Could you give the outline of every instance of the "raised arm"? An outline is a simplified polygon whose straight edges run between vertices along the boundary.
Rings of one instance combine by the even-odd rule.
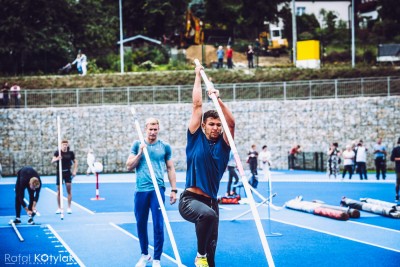
[[[189,124],[189,130],[192,134],[193,133],[199,128],[201,124],[202,114],[202,94],[201,79],[200,70],[203,69],[201,66],[197,66],[195,70],[196,75],[193,88],[192,97],[193,104],[192,109],[192,113],[191,118]]]

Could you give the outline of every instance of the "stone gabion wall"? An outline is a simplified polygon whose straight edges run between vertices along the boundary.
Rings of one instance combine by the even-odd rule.
[[[247,152],[252,144],[256,144],[259,151],[263,145],[267,145],[272,154],[273,167],[279,169],[287,169],[287,151],[295,144],[302,144],[304,152],[325,152],[331,142],[338,142],[342,150],[346,144],[362,138],[370,153],[377,138],[382,137],[388,149],[389,153],[400,135],[400,97],[375,97],[373,98],[356,98],[313,100],[228,102],[227,104],[232,110],[236,119],[235,143],[244,164]],[[128,106],[103,106],[96,107],[29,109],[0,109],[1,138],[0,143],[0,152],[3,175],[14,175],[19,168],[26,165],[32,165],[43,175],[55,174],[56,168],[50,161],[57,148],[57,115],[61,120],[61,137],[70,141],[70,147],[75,153],[79,162],[79,173],[85,173],[87,168],[86,157],[88,147],[93,149],[97,160],[103,162],[105,173],[118,172],[125,172],[125,162],[129,154],[132,142],[138,138],[134,124],[134,118]],[[186,170],[185,155],[186,133],[191,111],[191,104],[136,105],[137,119],[143,128],[146,117],[157,117],[161,122],[160,139],[170,143],[173,149],[173,158],[177,170]],[[368,168],[374,169],[372,153],[368,157]],[[210,102],[205,104],[204,110],[214,108]],[[388,167],[393,169],[393,164],[388,160]]]

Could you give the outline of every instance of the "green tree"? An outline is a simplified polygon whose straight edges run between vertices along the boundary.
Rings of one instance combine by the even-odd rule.
[[[142,34],[154,38],[161,38],[165,34],[170,37],[175,32],[180,32],[185,21],[184,15],[187,7],[187,4],[185,0],[167,0],[163,1],[155,0],[137,0],[133,1],[123,1],[123,13],[124,33],[125,37],[131,37],[135,35]]]
[[[110,0],[67,0],[50,1],[46,0],[21,0],[17,1],[3,0],[0,4],[3,14],[0,18],[0,58],[1,64],[0,71],[4,73],[20,74],[35,73],[54,73],[59,68],[74,59],[77,49],[81,49],[90,57],[95,57],[115,48],[118,17],[116,5]]]
[[[206,23],[209,23],[214,28],[222,28],[230,30],[234,32],[236,36],[247,38],[255,38],[259,32],[264,31],[264,22],[274,23],[278,21],[278,12],[277,8],[279,3],[280,4],[288,1],[286,0],[254,1],[252,0],[227,0],[223,1],[215,0],[208,0],[206,3]]]

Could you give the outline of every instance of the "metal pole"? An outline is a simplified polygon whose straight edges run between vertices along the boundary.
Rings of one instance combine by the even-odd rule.
[[[355,13],[354,4],[354,0],[352,0],[352,2],[351,7],[352,5],[351,12],[351,24],[352,22],[351,29],[351,39],[352,59],[352,68],[356,67],[355,66],[355,23],[354,19]]]
[[[296,17],[296,11],[295,0],[292,0],[292,36],[293,42],[292,40],[293,58],[293,62],[294,66],[296,66],[297,54],[297,34]]]
[[[122,28],[123,30],[122,14],[122,0],[119,0],[119,11],[120,29],[120,58],[121,70],[121,74],[125,73],[124,72],[124,59],[123,42],[123,33]]]

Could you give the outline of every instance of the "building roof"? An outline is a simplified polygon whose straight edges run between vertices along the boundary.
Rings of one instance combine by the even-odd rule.
[[[137,36],[130,37],[123,40],[122,42],[125,43],[133,41],[140,39],[150,42],[160,45],[161,45],[161,41],[148,37],[141,35],[135,35]],[[120,41],[118,41],[117,44],[120,44]]]

